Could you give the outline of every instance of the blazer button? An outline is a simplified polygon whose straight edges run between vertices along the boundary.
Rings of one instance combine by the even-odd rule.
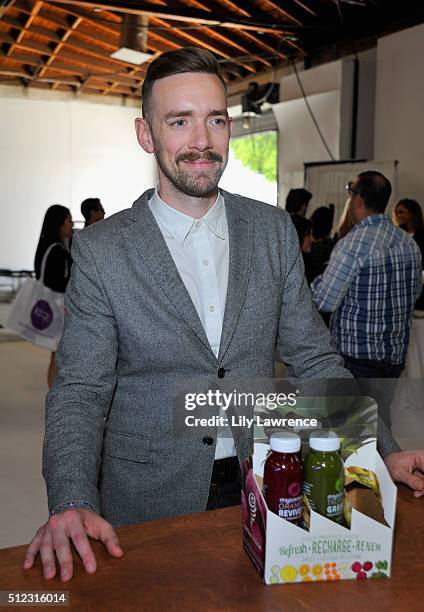
[[[209,446],[213,444],[214,441],[212,437],[206,436],[207,437],[203,437],[202,441],[204,445],[205,445]]]
[[[219,368],[217,373],[218,377],[219,378],[221,379],[225,377],[225,369],[221,367],[222,368]]]

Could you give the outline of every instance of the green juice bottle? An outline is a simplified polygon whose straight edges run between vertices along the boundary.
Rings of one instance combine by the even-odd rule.
[[[335,432],[322,430],[311,432],[309,440],[310,451],[305,461],[304,468],[304,491],[312,510],[339,524],[343,523],[344,475],[344,467],[342,459],[339,453],[340,447],[340,440]]]

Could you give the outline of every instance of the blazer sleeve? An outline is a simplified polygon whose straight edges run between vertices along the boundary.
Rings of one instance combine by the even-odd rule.
[[[74,239],[72,250],[74,262],[70,281],[65,297],[65,324],[57,355],[58,376],[53,388],[47,395],[45,436],[43,454],[43,475],[46,482],[50,513],[64,504],[78,504],[89,505],[99,512],[100,508],[97,482],[100,463],[105,420],[111,403],[117,380],[116,368],[118,349],[118,339],[115,319],[101,280],[89,243],[80,232]]]

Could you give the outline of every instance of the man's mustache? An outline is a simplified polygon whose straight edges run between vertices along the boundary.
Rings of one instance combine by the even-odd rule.
[[[209,151],[204,152],[206,153],[201,154],[192,152],[190,153],[185,153],[181,154],[176,157],[176,162],[177,164],[183,161],[195,162],[196,161],[214,161],[221,162],[223,161],[222,156],[218,153],[213,152]]]

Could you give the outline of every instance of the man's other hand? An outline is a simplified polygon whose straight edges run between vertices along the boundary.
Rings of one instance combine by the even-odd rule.
[[[61,581],[68,581],[73,577],[73,561],[71,547],[72,542],[83,562],[86,571],[91,574],[96,571],[96,560],[88,539],[88,536],[103,543],[112,557],[121,557],[123,553],[113,527],[94,511],[84,508],[73,508],[51,516],[46,524],[39,528],[35,536],[28,547],[23,567],[29,570],[34,564],[35,558],[40,554],[44,577],[51,580],[56,574],[56,559],[59,565]]]
[[[407,451],[395,452],[388,454],[385,458],[385,463],[394,481],[406,484],[414,491],[414,496],[419,497],[424,496],[424,450],[417,450],[415,451]]]

